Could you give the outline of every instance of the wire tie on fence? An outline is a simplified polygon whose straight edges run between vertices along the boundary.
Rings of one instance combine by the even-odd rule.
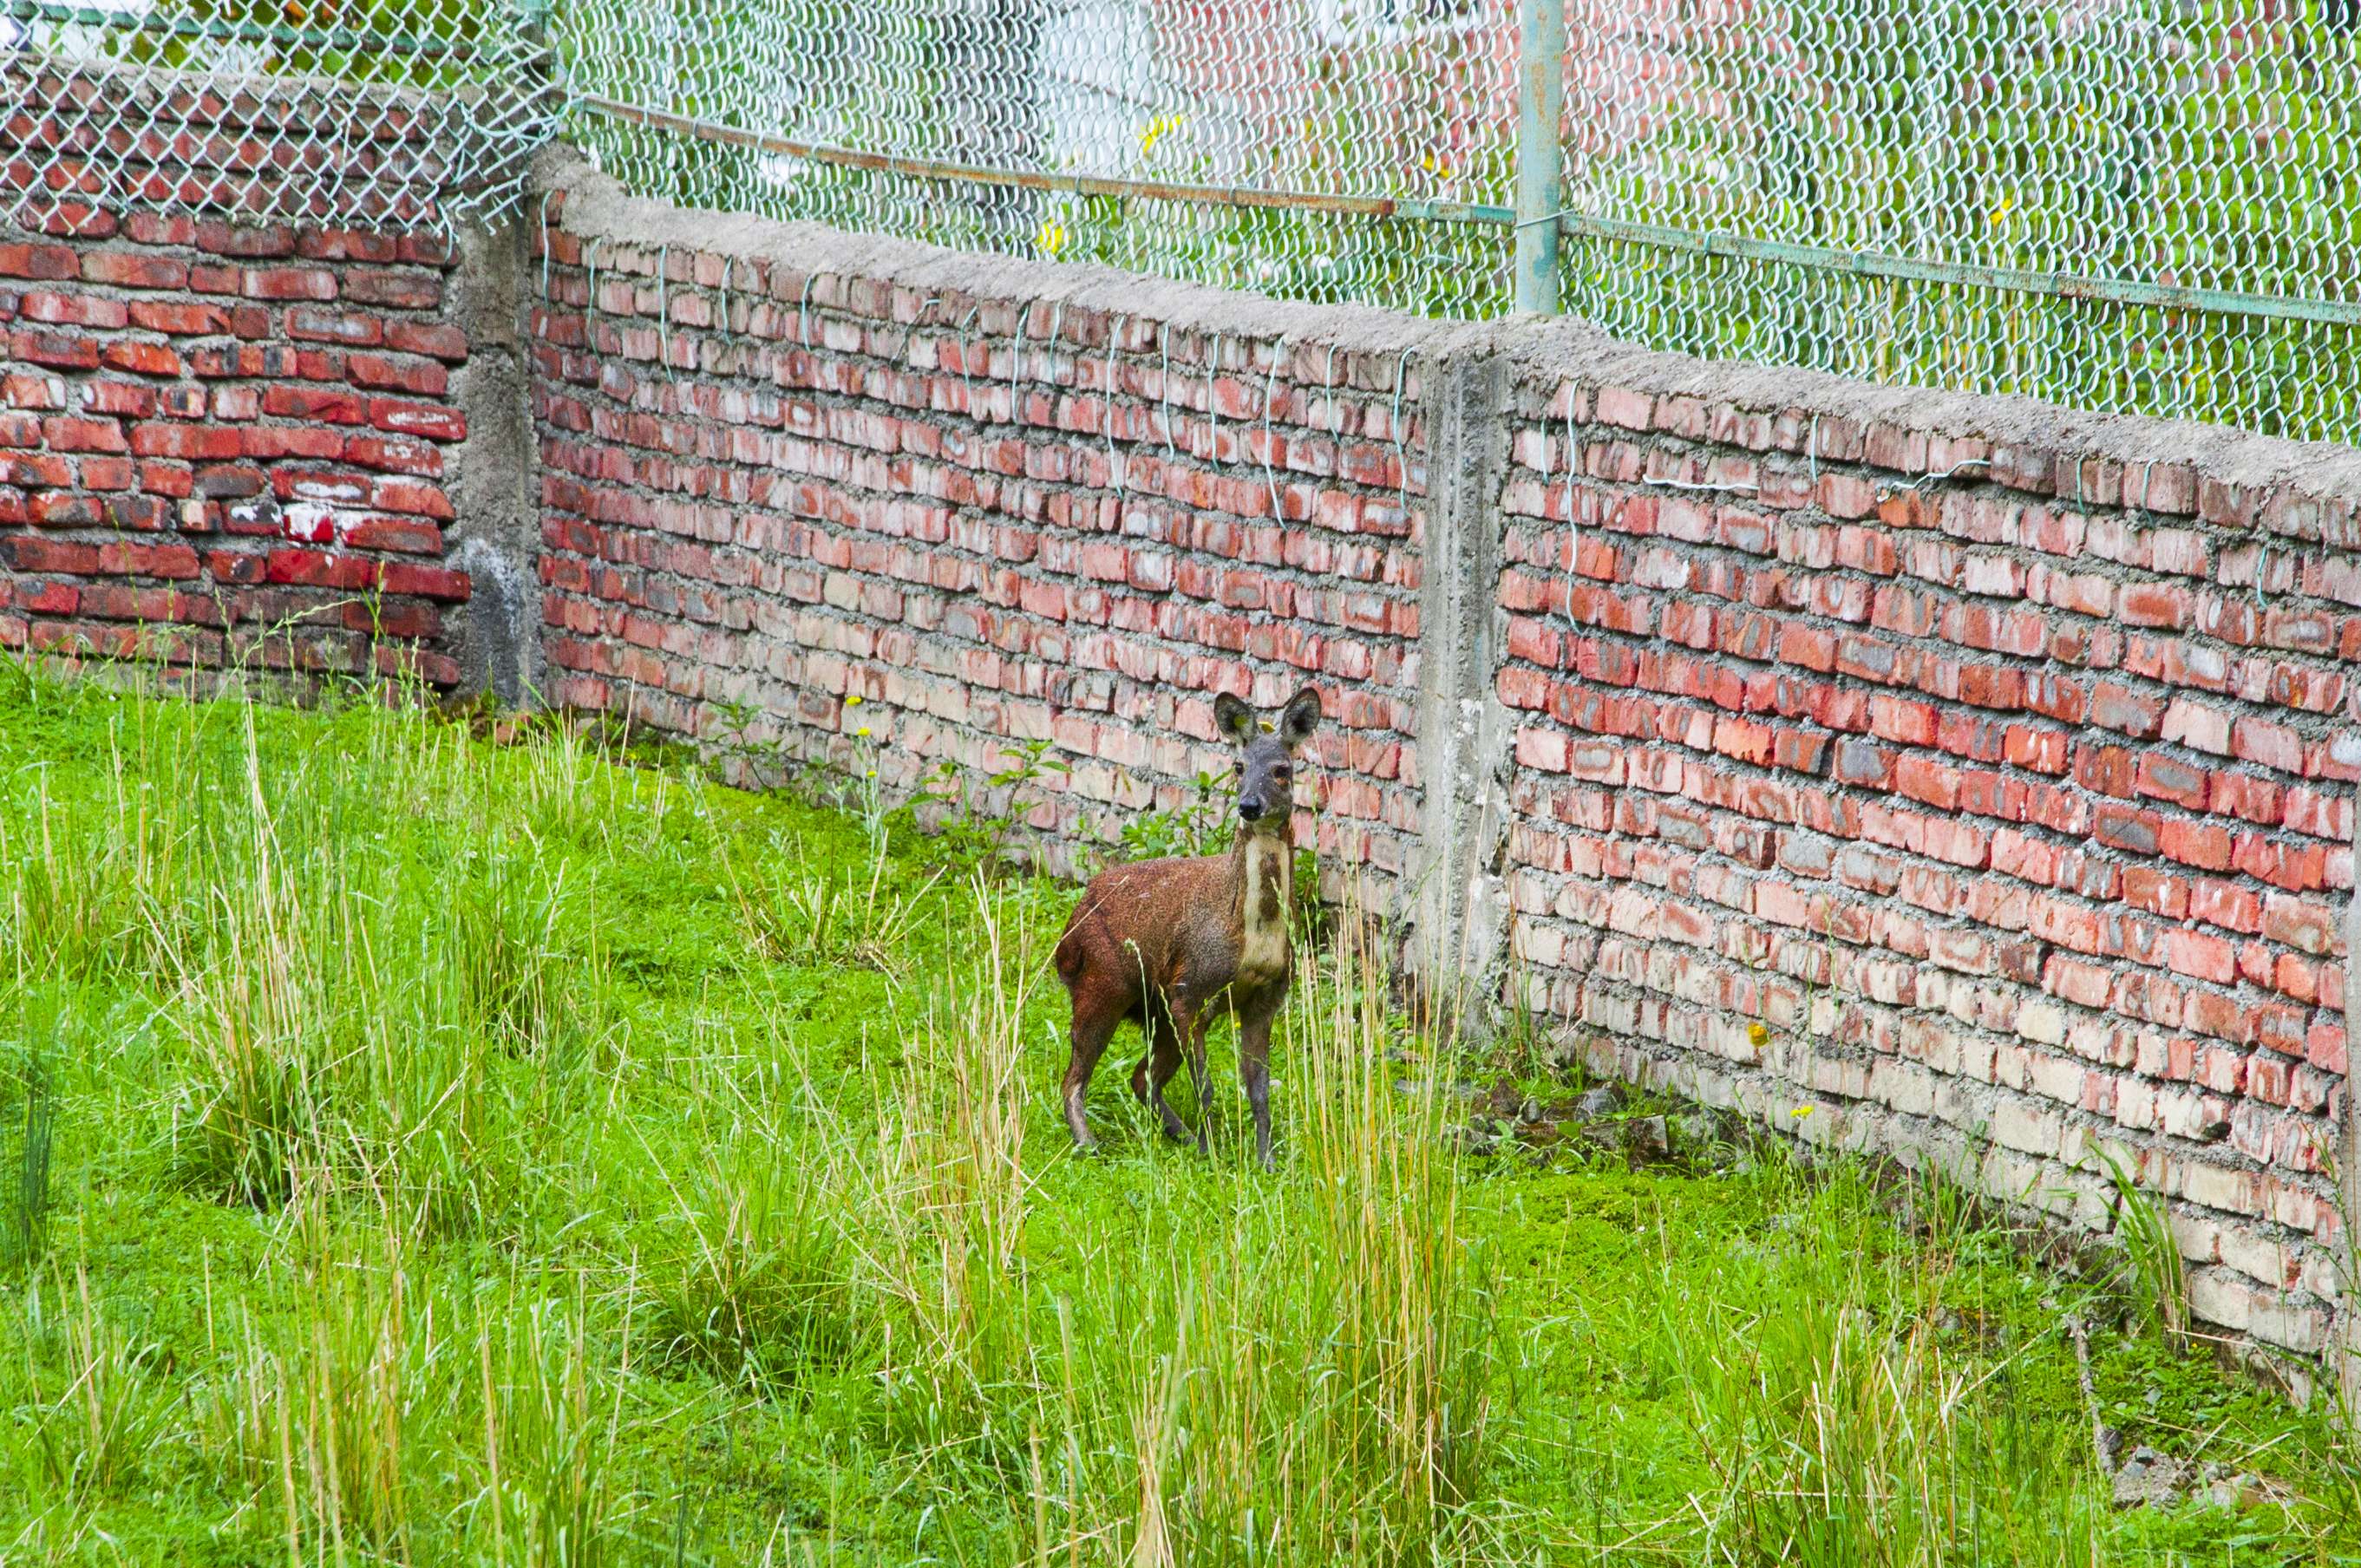
[[[1018,310],[1012,339],[1012,367],[1009,385],[1011,392],[1011,424],[1022,426],[1022,416],[1017,399],[1017,389],[1026,324],[1029,311],[1029,305],[1022,305]]]
[[[1224,333],[1215,332],[1207,356],[1208,363],[1207,384],[1208,400],[1209,442],[1207,455],[1209,461],[1219,462],[1218,441],[1219,423],[1214,385]]]
[[[1415,349],[1405,347],[1398,360],[1392,400],[1391,428],[1399,471],[1398,499],[1406,524],[1408,510],[1407,498],[1407,456],[1401,414],[1401,405],[1406,378],[1406,365]]]
[[[1752,483],[1732,484],[1708,482],[1695,482],[1671,478],[1644,478],[1640,482],[1651,488],[1660,488],[1696,493],[1726,494],[1760,494],[1760,486]]]
[[[1110,480],[1118,496],[1117,520],[1120,524],[1122,503],[1128,494],[1119,463],[1113,434],[1116,406],[1115,400],[1117,360],[1123,326],[1130,318],[1128,313],[1118,315],[1110,330],[1106,360],[1106,379],[1102,423],[1103,433],[1109,466]]]
[[[964,411],[972,419],[975,414],[972,386],[972,378],[968,346],[968,329],[980,314],[981,306],[978,302],[964,315],[955,329],[958,337],[961,373],[967,406]]]
[[[1048,371],[1049,384],[1055,389],[1059,384],[1055,362],[1056,345],[1061,334],[1064,302],[1060,300],[1054,304],[1052,319],[1045,343],[1050,354]]]
[[[668,258],[669,245],[667,241],[660,247],[658,266],[656,274],[657,289],[656,311],[659,333],[659,365],[670,372],[668,325]]]
[[[598,309],[598,283],[597,253],[603,236],[592,236],[586,244],[584,255],[587,290],[585,328],[586,347],[593,346],[590,341]]]
[[[1511,225],[1513,231],[1546,224],[1551,224],[1568,216],[1580,215],[1580,208],[1568,207],[1548,214],[1518,221]]]
[[[1579,633],[1579,625],[1574,614],[1578,543],[1578,485],[1582,473],[1581,455],[1576,413],[1581,388],[1578,382],[1569,382],[1567,389],[1567,406],[1565,413],[1565,437],[1567,470],[1567,515],[1568,546],[1565,568],[1565,604],[1564,613],[1570,631]]]
[[[1168,461],[1177,461],[1177,451],[1172,437],[1172,424],[1170,413],[1170,324],[1161,323],[1158,325],[1160,359],[1160,421],[1168,449]]]
[[[1924,491],[1934,485],[1947,480],[1971,468],[1990,468],[1992,460],[1985,458],[1971,458],[1955,465],[1950,468],[1941,472],[1924,475],[1909,488],[1914,490]]]
[[[1276,481],[1272,452],[1272,417],[1276,379],[1289,335],[1283,333],[1273,345],[1271,365],[1266,382],[1264,422],[1265,437],[1263,461],[1274,514],[1274,521],[1283,521],[1283,512]]]
[[[538,217],[538,229],[544,252],[541,272],[541,294],[544,303],[548,302],[550,292],[550,271],[554,250],[548,231],[548,209],[550,203],[559,192],[554,188],[544,192],[540,204]]]
[[[799,303],[797,337],[799,345],[807,348],[810,346],[808,319],[810,298],[818,274],[816,270],[808,273],[802,291]]]

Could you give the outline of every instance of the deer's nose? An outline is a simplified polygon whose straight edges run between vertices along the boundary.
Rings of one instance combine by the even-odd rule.
[[[1264,811],[1262,804],[1258,801],[1242,798],[1238,806],[1239,815],[1245,821],[1251,822],[1257,820]]]

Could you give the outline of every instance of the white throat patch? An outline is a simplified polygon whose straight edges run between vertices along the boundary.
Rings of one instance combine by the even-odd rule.
[[[1235,978],[1242,982],[1257,985],[1274,980],[1286,969],[1289,954],[1288,913],[1291,898],[1292,854],[1289,847],[1258,834],[1248,839],[1246,850],[1243,905],[1243,943]]]

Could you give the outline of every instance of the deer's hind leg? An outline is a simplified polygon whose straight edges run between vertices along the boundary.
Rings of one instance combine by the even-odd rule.
[[[1071,1054],[1061,1085],[1066,1118],[1077,1146],[1085,1149],[1097,1146],[1085,1121],[1083,1106],[1088,1085],[1099,1059],[1118,1025],[1132,1010],[1131,998],[1112,989],[1099,990],[1084,985],[1071,988]]]

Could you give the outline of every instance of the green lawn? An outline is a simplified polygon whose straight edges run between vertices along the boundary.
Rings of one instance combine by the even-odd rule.
[[[1301,977],[1276,1056],[1279,1172],[1257,1174],[1223,1032],[1212,1160],[1160,1142],[1123,1090],[1132,1037],[1118,1039],[1093,1099],[1107,1152],[1075,1158],[1055,1107],[1063,1003],[1045,963],[1072,890],[957,863],[979,843],[713,785],[682,757],[620,762],[554,726],[503,747],[458,724],[359,702],[321,711],[152,701],[0,672],[0,1563],[2265,1563],[2355,1561],[2361,1500],[2325,1422],[2139,1328],[2138,1290],[2043,1270],[1949,1193],[1756,1153],[1633,1170],[1608,1154],[1455,1156],[1449,1082],[1521,1065],[1435,1060],[1346,943]],[[2097,1401],[2127,1439],[2260,1478],[2240,1505],[2114,1509],[2064,1321],[2088,1318]],[[23,1223],[27,1117],[51,1139],[44,1226]]]

